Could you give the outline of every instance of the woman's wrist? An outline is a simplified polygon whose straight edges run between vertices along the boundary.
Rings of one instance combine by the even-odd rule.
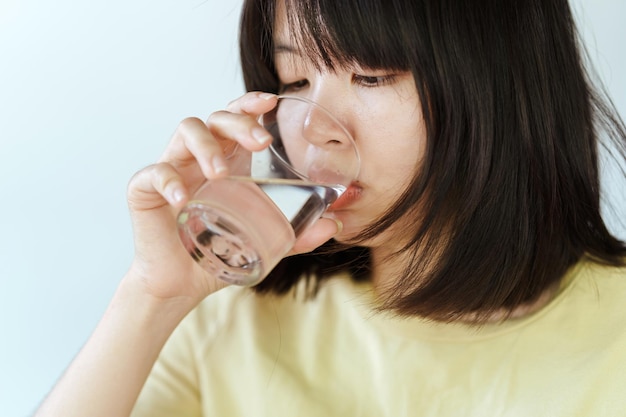
[[[153,291],[151,284],[146,278],[130,269],[120,283],[108,308],[107,312],[115,313],[124,315],[138,327],[144,327],[158,333],[163,332],[167,337],[187,314],[202,300],[198,297],[187,295],[172,295],[164,296],[158,291]]]
[[[89,415],[129,415],[135,401],[147,377],[163,346],[178,324],[193,307],[193,302],[182,297],[175,299],[160,299],[146,291],[138,277],[129,272],[121,282],[110,304],[94,332],[35,415],[39,417],[69,417]]]

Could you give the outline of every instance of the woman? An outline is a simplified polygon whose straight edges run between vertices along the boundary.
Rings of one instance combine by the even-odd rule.
[[[161,416],[257,415],[614,416],[626,409],[626,317],[621,312],[626,296],[625,244],[609,234],[600,215],[598,165],[599,134],[604,129],[622,157],[626,148],[624,125],[592,86],[581,62],[572,15],[566,0],[493,1],[481,4],[435,0],[346,1],[328,0],[246,0],[241,23],[241,58],[249,92],[203,122],[193,118],[182,122],[159,162],[139,172],[130,182],[128,196],[136,240],[136,257],[94,334],[39,410],[38,416],[106,415]],[[267,147],[268,137],[255,118],[275,106],[277,93],[306,96],[330,108],[353,133],[363,161],[356,195],[351,204],[318,221],[274,271],[255,290],[226,286],[198,268],[177,238],[175,215],[204,180],[225,174],[222,148],[235,141],[252,150]]]

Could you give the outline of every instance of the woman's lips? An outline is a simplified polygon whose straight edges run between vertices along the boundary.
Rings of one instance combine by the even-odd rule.
[[[334,203],[329,206],[328,210],[331,211],[339,210],[351,204],[357,200],[361,197],[363,191],[362,187],[358,185],[353,183],[344,192]]]

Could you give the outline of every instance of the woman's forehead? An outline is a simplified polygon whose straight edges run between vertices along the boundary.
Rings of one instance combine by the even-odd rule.
[[[352,61],[345,56],[339,49],[325,26],[325,22],[322,16],[318,16],[312,20],[310,16],[301,15],[302,11],[297,1],[277,0],[274,17],[274,24],[272,34],[273,51],[275,61],[288,62],[292,65],[311,65],[317,68],[332,68],[344,66]]]
[[[274,53],[294,53],[298,51],[293,41],[294,34],[292,34],[286,12],[286,7],[283,0],[277,0],[274,19],[273,36]]]
[[[356,67],[405,69],[409,68],[406,51],[405,38],[398,34],[398,25],[401,18],[398,11],[387,13],[375,13],[370,20],[364,21],[360,15],[343,2],[335,3],[336,0],[275,0],[272,16],[267,16],[273,23],[271,40],[273,57],[283,55],[307,61],[319,69],[323,68],[331,70]],[[382,3],[377,3],[375,8],[378,12]],[[373,31],[373,27],[380,28]]]
[[[289,30],[289,26],[287,22],[286,6],[284,0],[276,0],[275,5],[273,20],[273,39],[274,43],[285,43],[288,39]]]

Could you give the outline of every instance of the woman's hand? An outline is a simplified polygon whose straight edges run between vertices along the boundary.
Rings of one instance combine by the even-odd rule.
[[[143,291],[160,300],[180,299],[193,306],[209,294],[226,285],[199,267],[187,252],[179,239],[175,217],[189,199],[206,180],[227,175],[225,156],[238,144],[250,150],[259,150],[268,146],[272,136],[257,122],[258,116],[272,109],[278,101],[274,94],[251,92],[230,103],[226,110],[213,113],[205,123],[195,118],[186,119],[179,126],[164,153],[156,164],[147,167],[136,174],[129,183],[128,198],[135,238],[135,256],[129,276],[135,278]],[[292,253],[299,253],[309,251],[322,244],[338,231],[338,223],[328,219],[321,219],[299,239]]]

